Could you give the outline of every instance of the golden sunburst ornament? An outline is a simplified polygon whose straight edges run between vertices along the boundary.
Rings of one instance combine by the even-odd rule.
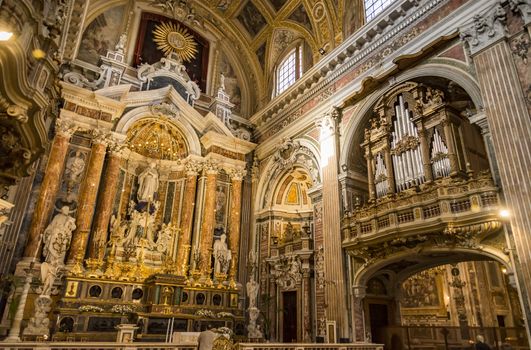
[[[162,23],[157,25],[153,31],[154,41],[157,45],[157,48],[162,51],[167,57],[173,52],[183,61],[187,62],[193,59],[198,51],[197,48],[197,44],[194,40],[193,35],[189,33],[187,29],[173,23]]]

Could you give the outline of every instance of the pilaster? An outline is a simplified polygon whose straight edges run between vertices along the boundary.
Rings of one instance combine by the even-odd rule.
[[[338,339],[348,338],[348,323],[346,319],[346,309],[344,278],[343,254],[341,245],[340,222],[341,213],[340,206],[340,195],[338,177],[338,127],[341,111],[333,107],[316,123],[320,128],[320,134],[322,178],[322,224],[323,238],[325,293],[329,302],[326,308],[326,321],[336,321]]]
[[[531,175],[531,158],[528,153],[531,148],[531,123],[525,95],[519,80],[518,73],[511,50],[505,38],[506,30],[506,9],[498,1],[491,9],[474,17],[474,22],[461,30],[461,38],[468,44],[475,67],[485,107],[485,113],[492,139],[492,144],[499,171],[500,179],[507,208],[511,214],[507,225],[508,241],[514,240],[515,255],[511,250],[511,255],[516,272],[522,306],[528,322],[531,316],[529,291],[531,290],[531,240],[528,233],[531,232],[531,223],[528,216],[531,211],[531,185],[528,180]],[[510,8],[521,15],[525,23],[529,24],[530,2],[522,0],[509,1]],[[528,337],[531,336],[527,322]]]

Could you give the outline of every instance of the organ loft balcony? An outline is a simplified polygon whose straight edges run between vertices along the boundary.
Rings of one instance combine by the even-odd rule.
[[[473,247],[479,244],[501,228],[497,189],[488,170],[465,177],[447,177],[419,187],[409,189],[398,194],[387,195],[363,206],[358,206],[344,217],[342,223],[342,237],[343,247],[363,256],[371,257],[373,253],[384,248],[391,250],[401,247],[420,248],[426,244],[443,247],[462,246]]]
[[[499,216],[498,190],[491,174],[486,150],[480,129],[469,123],[470,105],[465,94],[460,94],[437,82],[409,82],[401,84],[384,95],[371,110],[361,144],[361,150],[366,162],[367,182],[367,192],[355,189],[350,192],[356,199],[352,210],[345,215],[342,221],[342,245],[349,255],[365,266],[382,259],[389,263],[388,257],[401,255],[400,259],[414,259],[415,255],[429,255],[435,265],[435,257],[466,254],[481,258],[488,254],[506,255],[505,241]],[[359,204],[361,197],[367,199],[365,204]],[[358,164],[363,161],[360,154]]]

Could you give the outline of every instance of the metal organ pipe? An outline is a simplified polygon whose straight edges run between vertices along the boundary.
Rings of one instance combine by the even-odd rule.
[[[395,153],[392,157],[396,180],[396,188],[398,192],[402,191],[408,188],[424,182],[424,177],[421,151],[418,146],[414,149],[410,149],[398,154]],[[396,119],[393,123],[393,130],[392,135],[391,146],[394,150],[399,143],[405,142],[406,138],[411,137],[418,139],[418,131],[411,119],[411,113],[406,106],[403,95],[398,95],[398,102],[395,106],[395,113]]]

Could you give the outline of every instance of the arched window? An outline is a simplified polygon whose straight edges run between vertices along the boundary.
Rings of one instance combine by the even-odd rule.
[[[364,0],[365,13],[365,17],[367,22],[373,19],[393,2],[393,0]]]
[[[274,92],[274,96],[279,95],[289,87],[294,84],[296,80],[302,76],[302,70],[303,64],[302,60],[303,54],[303,49],[302,45],[297,45],[285,56],[278,66],[276,70],[275,80],[276,82]]]

